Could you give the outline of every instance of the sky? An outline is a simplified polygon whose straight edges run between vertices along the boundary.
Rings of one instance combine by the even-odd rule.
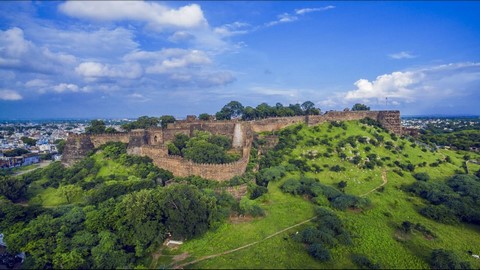
[[[245,106],[255,106],[263,102],[273,105],[279,102],[285,105],[312,101],[321,111],[350,109],[354,103],[363,103],[375,110],[400,110],[402,115],[480,115],[480,2],[420,2],[276,1],[226,2],[92,1],[0,1],[0,119],[85,118],[135,118],[143,115],[158,116],[168,114],[180,117],[190,114],[215,113],[231,100],[239,101]]]

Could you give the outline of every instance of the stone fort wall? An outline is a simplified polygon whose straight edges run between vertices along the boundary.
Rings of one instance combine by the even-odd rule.
[[[62,161],[66,165],[70,165],[81,159],[93,148],[112,141],[128,143],[128,154],[149,156],[158,167],[171,171],[176,176],[184,177],[194,175],[209,179],[224,181],[244,173],[248,163],[254,133],[279,130],[294,124],[303,123],[311,126],[330,121],[336,121],[359,120],[367,117],[379,121],[387,130],[400,135],[402,131],[399,111],[331,111],[321,115],[285,117],[278,117],[246,122],[240,121],[179,121],[169,124],[166,129],[152,128],[145,130],[135,130],[128,133],[92,135],[80,135],[70,134],[67,140]],[[228,164],[200,164],[191,162],[180,157],[169,156],[166,143],[172,140],[176,134],[181,133],[191,137],[196,130],[208,131],[213,134],[225,135],[232,139],[233,146],[242,149],[242,159]]]

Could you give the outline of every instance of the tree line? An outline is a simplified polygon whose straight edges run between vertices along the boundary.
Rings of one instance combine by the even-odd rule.
[[[206,113],[199,114],[198,119],[204,121],[216,119],[217,120],[224,120],[239,119],[247,121],[272,117],[284,117],[310,115],[318,115],[322,112],[320,108],[316,108],[314,103],[310,101],[306,101],[301,104],[298,103],[285,106],[281,103],[276,103],[275,106],[271,106],[266,103],[262,103],[255,107],[248,106],[244,106],[238,101],[231,101],[223,106],[221,110],[215,113],[214,117]],[[128,131],[135,129],[145,129],[159,126],[163,128],[167,127],[168,123],[174,123],[176,120],[174,116],[170,115],[164,115],[160,117],[154,117],[142,116],[134,121],[126,123],[121,126],[123,130]],[[116,133],[118,131],[112,127],[107,128],[103,120],[92,120],[90,124],[86,129],[86,134]],[[370,107],[363,104],[357,103],[352,107],[352,111],[370,110]]]

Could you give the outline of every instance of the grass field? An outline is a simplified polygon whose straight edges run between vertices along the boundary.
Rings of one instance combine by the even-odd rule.
[[[480,268],[480,262],[467,254],[468,249],[480,254],[480,227],[462,224],[448,225],[437,223],[420,215],[416,210],[425,203],[420,199],[401,190],[401,186],[416,181],[410,172],[404,172],[403,177],[392,171],[397,167],[387,165],[397,160],[402,163],[410,162],[417,165],[414,172],[428,172],[433,181],[443,181],[457,170],[462,169],[464,152],[441,150],[433,152],[404,139],[393,140],[389,134],[383,132],[384,141],[392,141],[396,153],[381,146],[371,148],[367,154],[367,144],[358,144],[354,147],[348,144],[342,150],[350,158],[357,151],[364,159],[368,153],[375,153],[379,158],[388,157],[383,166],[372,169],[364,169],[345,160],[334,154],[328,158],[320,156],[307,162],[319,165],[325,169],[318,173],[307,172],[306,176],[319,179],[321,183],[334,186],[341,180],[347,181],[346,193],[357,195],[364,194],[382,184],[382,171],[386,171],[387,182],[382,192],[377,191],[367,194],[372,203],[372,207],[362,212],[350,211],[335,211],[343,220],[354,237],[354,246],[339,246],[332,251],[332,260],[327,263],[320,263],[308,255],[303,245],[292,240],[289,235],[298,231],[299,227],[233,253],[201,261],[187,267],[194,268],[357,268],[350,260],[351,253],[365,254],[373,261],[386,268],[428,268],[428,258],[432,250],[438,248],[453,250],[462,260],[469,261],[474,268]],[[276,232],[307,219],[313,216],[314,205],[305,198],[283,193],[278,187],[289,177],[299,176],[298,172],[288,173],[283,179],[268,186],[269,192],[257,199],[266,212],[265,217],[239,223],[228,222],[196,239],[190,239],[173,253],[177,254],[188,253],[189,257],[184,262],[233,249],[264,238]],[[302,153],[308,150],[315,150],[320,153],[331,152],[340,140],[352,135],[360,135],[374,139],[372,133],[379,131],[354,121],[346,123],[346,130],[339,127],[328,128],[328,124],[324,124],[315,130],[311,128],[303,128],[299,134],[302,138],[297,146],[284,160],[286,166],[288,158],[302,158]],[[421,223],[436,235],[436,238],[427,237],[416,231],[407,235],[401,233],[399,229],[402,222],[407,220],[413,223]],[[332,147],[322,145],[306,146],[305,142],[312,138],[326,138]],[[335,165],[345,166],[345,171],[334,172],[327,169]],[[166,265],[172,261],[169,257],[162,257],[156,266]],[[435,168],[428,165],[444,159],[448,156],[451,163],[443,162]],[[476,164],[468,164],[471,172],[478,170],[480,166]],[[418,167],[422,162],[428,162],[426,167]],[[478,160],[479,154],[469,154]],[[399,146],[404,149],[398,151]]]

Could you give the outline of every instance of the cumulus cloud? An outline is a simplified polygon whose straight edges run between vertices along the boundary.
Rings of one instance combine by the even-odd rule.
[[[62,83],[53,87],[53,90],[56,92],[62,93],[63,92],[77,92],[79,91],[79,87],[76,85],[74,84]]]
[[[44,47],[38,47],[29,40],[25,39],[23,30],[17,27],[14,27],[5,31],[0,31],[0,68],[10,69],[25,72],[51,73],[61,71],[64,66],[75,64],[76,59],[73,55],[62,53],[55,53]]]
[[[129,20],[142,21],[146,22],[155,29],[160,30],[173,27],[178,28],[192,28],[206,25],[206,21],[199,5],[195,4],[186,5],[177,9],[170,8],[158,3],[138,1],[95,1],[89,2],[73,1],[69,1],[58,6],[60,11],[72,17],[106,21],[114,21]]]
[[[438,102],[441,100],[447,101],[453,98],[470,96],[473,98],[478,98],[477,92],[480,87],[480,63],[475,63],[468,62],[464,63],[456,63],[410,69],[402,71],[398,71],[378,76],[373,80],[361,79],[357,80],[354,84],[356,88],[350,91],[335,93],[325,101],[325,105],[332,106],[356,102],[358,101],[373,104],[388,99],[390,105],[401,105],[405,103],[419,102],[426,103]]]
[[[402,52],[394,53],[389,55],[390,58],[398,60],[403,59],[409,59],[417,57],[409,52],[404,51],[400,51]]]
[[[25,83],[25,86],[29,88],[40,88],[45,87],[49,85],[50,85],[50,81],[46,80],[38,79],[32,79],[34,80],[30,80]]]
[[[120,78],[135,79],[140,77],[143,73],[142,69],[139,64],[128,65],[124,64],[116,65],[103,64],[98,62],[83,62],[76,67],[75,70],[76,73],[90,80],[98,78]]]
[[[90,30],[78,29],[61,29],[37,26],[35,25],[27,32],[30,38],[40,45],[47,46],[51,50],[66,52],[82,57],[94,58],[111,57],[119,57],[138,48],[139,44],[135,40],[135,36],[133,30],[120,27],[116,27],[112,29],[101,27],[97,29]]]
[[[20,100],[24,98],[17,92],[12,90],[11,90],[1,89],[0,92],[0,100],[13,101]]]
[[[154,65],[146,68],[146,73],[166,73],[170,72],[174,70],[196,66],[201,66],[211,64],[212,60],[208,57],[206,53],[198,50],[185,50],[178,49],[174,50],[165,50],[156,55],[158,57],[163,57],[165,58]]]

